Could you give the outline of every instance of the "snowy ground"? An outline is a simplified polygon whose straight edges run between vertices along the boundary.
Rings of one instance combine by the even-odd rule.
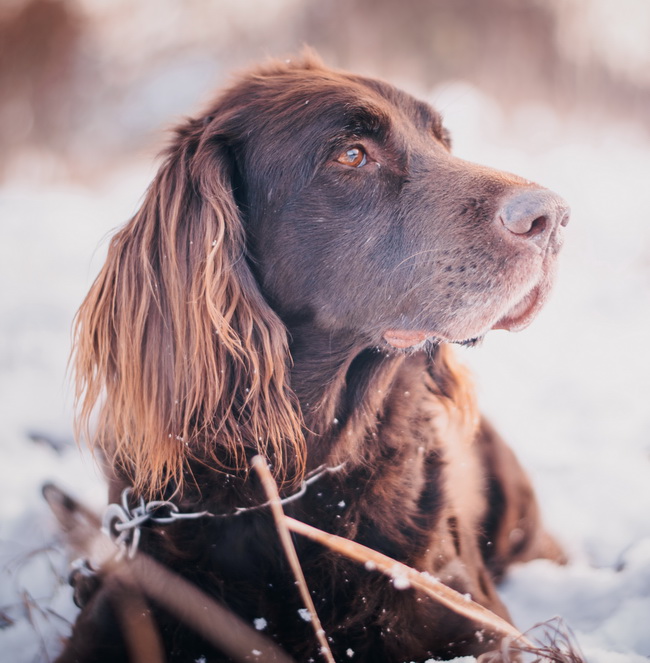
[[[650,357],[647,329],[650,307],[650,142],[634,127],[558,117],[543,107],[522,108],[506,117],[474,89],[452,84],[434,92],[430,98],[446,114],[459,156],[518,173],[553,188],[571,202],[573,213],[554,297],[530,329],[517,335],[493,331],[482,347],[463,352],[463,359],[473,366],[483,408],[509,440],[535,479],[548,524],[569,551],[572,562],[564,568],[538,561],[512,570],[503,587],[504,598],[521,630],[560,614],[572,628],[591,663],[645,662],[650,655]],[[96,187],[83,187],[64,181],[35,185],[33,179],[18,177],[0,189],[0,558],[0,660],[21,663],[50,660],[74,613],[68,588],[60,579],[66,568],[55,525],[40,495],[40,484],[52,478],[98,508],[103,498],[102,482],[91,461],[71,444],[71,400],[65,377],[71,319],[104,257],[107,233],[130,217],[153,172],[150,164],[135,163],[116,171]],[[61,452],[30,439],[28,433],[43,433],[63,443]]]

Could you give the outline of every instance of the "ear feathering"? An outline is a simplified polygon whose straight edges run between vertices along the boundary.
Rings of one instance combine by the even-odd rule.
[[[131,481],[139,494],[158,495],[168,484],[179,489],[189,459],[197,459],[220,470],[247,468],[249,457],[258,453],[269,459],[279,482],[299,481],[304,468],[305,449],[299,408],[287,381],[289,357],[285,327],[261,295],[246,260],[244,227],[230,188],[228,151],[215,137],[214,120],[209,135],[205,123],[198,119],[183,127],[136,215],[112,240],[104,266],[78,312],[75,322],[74,361],[78,431]],[[97,408],[96,429],[91,436],[89,422]]]

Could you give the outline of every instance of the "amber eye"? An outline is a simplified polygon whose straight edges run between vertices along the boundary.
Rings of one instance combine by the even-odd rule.
[[[364,166],[367,161],[366,154],[362,147],[357,146],[350,148],[341,154],[336,160],[337,162],[350,167],[358,168]]]

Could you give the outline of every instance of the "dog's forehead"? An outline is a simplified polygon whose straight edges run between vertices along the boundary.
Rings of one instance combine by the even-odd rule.
[[[291,66],[278,70],[257,72],[243,79],[243,84],[237,91],[238,102],[244,101],[250,112],[258,117],[274,117],[276,122],[286,121],[293,131],[315,123],[325,131],[336,128],[354,130],[358,128],[372,131],[389,127],[396,122],[411,124],[418,129],[426,131],[441,124],[440,116],[431,106],[384,81],[324,67],[308,68]]]
[[[406,92],[380,79],[368,78],[359,76],[349,75],[350,79],[367,90],[369,90],[386,103],[411,119],[417,125],[422,125],[426,127],[439,123],[440,119],[440,114],[426,102],[420,100]]]
[[[384,81],[345,73],[333,72],[325,72],[325,75],[315,76],[311,86],[312,92],[320,97],[333,113],[337,113],[342,118],[358,118],[362,124],[388,125],[397,117],[405,119],[421,129],[428,129],[441,123],[440,115],[428,104],[414,97],[400,89]],[[298,85],[295,92],[299,95],[304,94],[304,88]]]

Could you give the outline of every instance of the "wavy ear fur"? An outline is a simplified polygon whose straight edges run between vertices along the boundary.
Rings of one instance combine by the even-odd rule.
[[[170,483],[180,488],[189,459],[197,459],[224,470],[242,468],[252,453],[261,453],[271,460],[278,480],[299,479],[304,463],[305,449],[299,412],[286,380],[289,358],[285,327],[263,299],[245,257],[245,233],[230,181],[232,166],[226,146],[218,139],[218,122],[209,117],[210,122],[192,121],[178,132],[177,138],[136,216],[112,239],[105,264],[76,316],[74,362],[78,408],[77,428],[126,475],[140,494],[156,495]],[[97,427],[91,438],[89,420],[98,405]]]

